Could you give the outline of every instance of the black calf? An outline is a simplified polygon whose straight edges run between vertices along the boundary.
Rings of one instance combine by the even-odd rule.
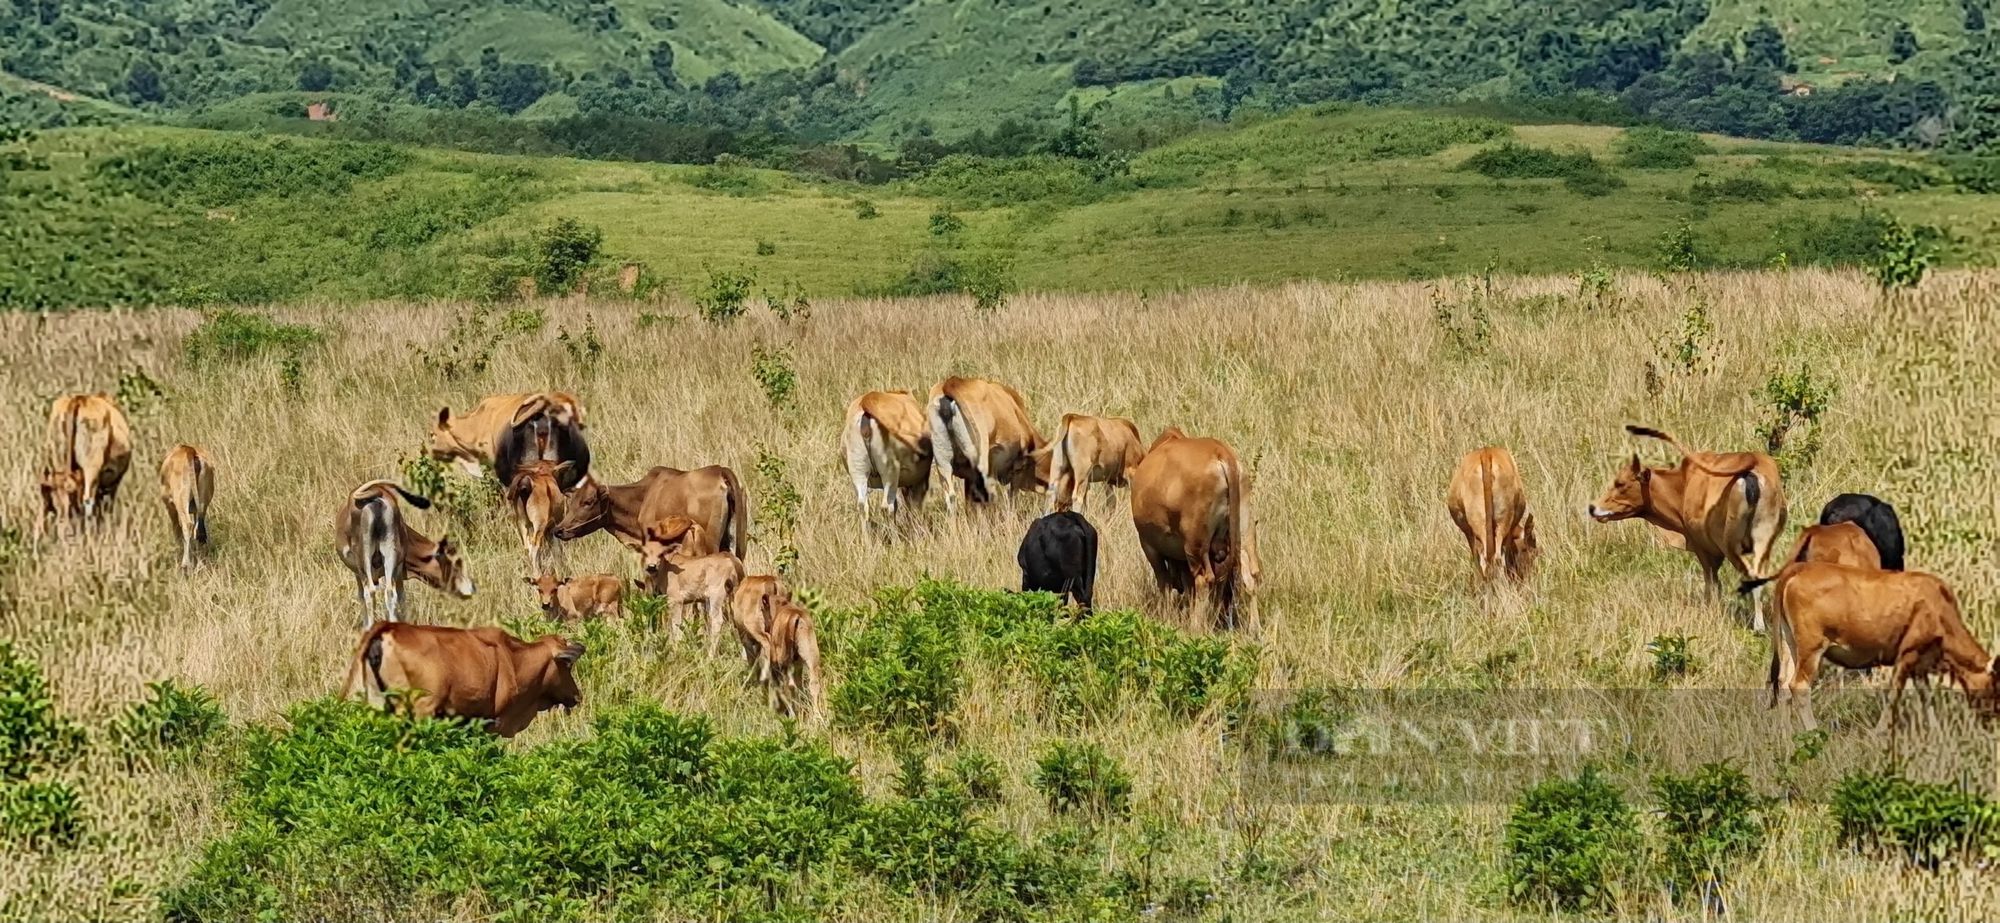
[[[1098,553],[1098,534],[1081,514],[1071,510],[1043,516],[1032,524],[1018,552],[1017,561],[1022,569],[1022,591],[1045,591],[1060,594],[1085,610],[1092,608]]]

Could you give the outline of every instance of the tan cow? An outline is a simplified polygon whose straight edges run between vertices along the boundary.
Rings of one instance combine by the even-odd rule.
[[[774,608],[791,600],[790,590],[777,575],[748,575],[743,578],[732,597],[729,615],[741,642],[750,681],[765,682],[767,661],[764,653]]]
[[[581,694],[572,671],[584,647],[553,634],[531,642],[520,641],[496,626],[467,629],[382,622],[365,633],[356,651],[341,695],[346,699],[360,698],[374,708],[405,713],[412,718],[461,718],[481,721],[488,730],[509,738],[526,728],[539,713],[558,706],[567,711],[580,703]]]
[[[864,536],[871,530],[870,491],[879,489],[883,492],[885,510],[894,517],[906,503],[920,509],[928,493],[932,463],[932,438],[923,407],[910,391],[870,391],[858,397],[848,406],[841,438],[843,454],[859,506]]]
[[[98,393],[65,395],[55,399],[49,413],[40,485],[45,513],[60,520],[81,516],[87,522],[96,521],[100,505],[112,502],[131,462],[132,439],[128,420],[108,395]]]
[[[1132,512],[1141,547],[1154,572],[1158,587],[1180,593],[1184,604],[1198,597],[1208,597],[1218,624],[1233,628],[1238,624],[1239,604],[1251,631],[1257,630],[1255,595],[1261,576],[1248,478],[1232,448],[1216,439],[1188,437],[1176,427],[1162,433],[1130,476]]]
[[[749,501],[737,475],[725,466],[710,466],[689,471],[665,467],[655,467],[638,481],[622,485],[604,485],[594,476],[585,479],[567,498],[564,515],[554,533],[559,540],[570,541],[599,530],[606,530],[629,548],[638,552],[644,543],[644,527],[681,515],[700,526],[703,539],[714,543],[712,547],[700,548],[690,547],[689,551],[729,551],[741,558],[748,556]]]
[[[1488,445],[1465,455],[1453,473],[1446,500],[1450,516],[1467,539],[1475,568],[1475,581],[1491,582],[1503,573],[1515,581],[1526,577],[1539,553],[1533,520],[1516,463],[1508,449]]]
[[[551,617],[564,621],[573,621],[588,617],[610,617],[623,614],[624,581],[616,575],[600,573],[569,578],[559,578],[546,574],[524,578],[524,582],[536,588],[543,611]]]
[[[455,464],[470,477],[483,476],[484,467],[494,466],[501,436],[515,424],[519,416],[533,416],[534,412],[547,409],[551,416],[582,426],[584,409],[573,395],[561,392],[528,392],[490,395],[482,399],[471,412],[455,416],[448,406],[440,409],[430,437],[429,454],[435,459]]]
[[[399,621],[403,583],[410,574],[435,588],[468,599],[476,588],[460,554],[447,535],[432,542],[406,521],[397,498],[421,510],[430,507],[428,499],[413,494],[391,481],[375,480],[357,487],[340,505],[335,518],[336,548],[341,560],[355,576],[358,600],[362,607],[364,629],[374,622],[376,596],[381,595],[386,620]]]
[[[1145,447],[1136,425],[1129,419],[1065,413],[1052,440],[1036,452],[1038,456],[1047,455],[1049,500],[1045,512],[1052,513],[1083,504],[1091,482],[1103,482],[1109,487],[1126,487],[1128,475],[1145,456]]]
[[[723,623],[728,616],[731,600],[745,574],[741,560],[728,552],[701,553],[687,549],[710,547],[712,543],[702,537],[701,527],[686,517],[675,516],[645,530],[642,550],[646,579],[634,582],[664,597],[673,608],[669,626],[669,638],[677,643],[682,638],[684,621],[690,609],[700,609],[706,616],[705,644],[708,655],[715,656]]]
[[[1679,466],[1649,468],[1635,454],[1616,474],[1611,485],[1589,512],[1600,523],[1637,517],[1686,538],[1686,549],[1697,557],[1710,592],[1719,597],[1721,590],[1717,572],[1725,559],[1750,580],[1769,572],[1771,550],[1786,521],[1786,501],[1776,462],[1765,453],[1692,453],[1671,436],[1653,429],[1628,425],[1627,430],[1634,435],[1666,441],[1684,456]],[[1763,631],[1764,619],[1761,609],[1752,605],[1754,628]]]
[[[788,717],[817,716],[826,705],[824,678],[814,621],[809,612],[793,599],[786,597],[771,608],[769,629],[764,647],[765,663],[762,674],[771,705],[779,714]]]
[[[214,486],[214,465],[199,449],[182,443],[169,451],[162,462],[159,474],[162,499],[167,508],[168,520],[181,547],[181,567],[187,571],[195,566],[198,546],[205,547],[208,542],[207,513],[212,499]]]
[[[1852,520],[1828,525],[1813,525],[1802,531],[1791,553],[1786,559],[1786,565],[1809,562],[1821,562],[1838,564],[1869,570],[1883,570],[1880,551],[1864,529]]]
[[[927,407],[935,468],[945,489],[948,511],[956,512],[958,497],[951,487],[951,477],[961,478],[968,501],[984,503],[991,499],[996,484],[1006,484],[1017,492],[1039,490],[1048,484],[1048,458],[1034,456],[1043,443],[1029,416],[1023,397],[1012,387],[982,379],[950,377],[931,389]]]
[[[1955,595],[1939,578],[1919,572],[1875,570],[1815,561],[1789,565],[1776,576],[1773,597],[1773,657],[1770,674],[1772,708],[1784,697],[1798,707],[1808,727],[1817,726],[1810,705],[1811,687],[1822,657],[1850,670],[1893,665],[1890,702],[1881,719],[1892,735],[1905,682],[1945,670],[1984,714],[1996,712],[1995,677],[2000,667],[1965,627]],[[1768,579],[1745,581],[1741,592],[1749,593]]]
[[[505,498],[515,521],[527,555],[529,576],[541,576],[544,572],[544,559],[549,550],[554,528],[564,513],[565,498],[560,486],[561,475],[569,469],[570,462],[555,463],[543,461],[525,465],[516,472],[513,481],[506,486]]]

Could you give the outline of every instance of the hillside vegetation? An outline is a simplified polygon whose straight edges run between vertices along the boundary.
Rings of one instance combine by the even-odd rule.
[[[1580,515],[1634,450],[1663,463],[1670,453],[1626,438],[1624,423],[1655,424],[1704,449],[1779,448],[1794,533],[1835,492],[1864,489],[1896,503],[1913,565],[1949,580],[1982,642],[2000,633],[1988,402],[2000,380],[1979,346],[2000,335],[2000,281],[1989,271],[1943,272],[1888,298],[1860,272],[1609,274],[1586,293],[1568,276],[1020,296],[986,314],[957,299],[828,299],[786,319],[759,306],[730,324],[702,323],[687,302],[538,301],[493,311],[468,303],[305,304],[249,316],[172,310],[0,314],[0,457],[33,458],[49,397],[72,389],[114,392],[133,419],[137,455],[112,523],[89,540],[35,539],[32,465],[0,468],[0,719],[10,736],[0,767],[0,918],[39,919],[1530,920],[1701,920],[1719,901],[1739,920],[1978,919],[2000,897],[1979,853],[1994,844],[1989,800],[1918,785],[1984,770],[1941,758],[1928,742],[1965,722],[1960,697],[1932,686],[1940,724],[1904,728],[1904,778],[1871,775],[1887,761],[1867,680],[1829,681],[1818,698],[1826,736],[1805,735],[1761,706],[1768,645],[1702,591],[1694,563],[1639,523],[1597,524]],[[570,389],[588,403],[594,472],[618,482],[657,464],[734,466],[757,505],[750,568],[786,567],[819,619],[834,704],[827,721],[786,728],[739,679],[740,663],[669,642],[640,615],[562,628],[585,642],[580,708],[547,714],[509,744],[448,724],[411,727],[319,701],[339,685],[357,636],[352,582],[330,553],[333,507],[361,480],[439,477],[415,459],[437,409],[495,391]],[[1148,436],[1173,423],[1230,441],[1251,471],[1263,563],[1260,636],[1206,635],[1156,597],[1117,492],[1085,509],[1104,535],[1097,615],[1074,622],[1043,597],[1012,597],[1015,546],[1040,505],[1027,497],[951,518],[937,501],[883,541],[863,541],[832,437],[846,401],[869,387],[923,388],[949,374],[983,374],[1018,386],[1045,432],[1067,410],[1129,415]],[[1494,705],[1481,719],[1590,712],[1620,688],[1657,708],[1598,737],[1594,774],[1532,766],[1494,788],[1355,800],[1255,783],[1245,772],[1272,749],[1339,729],[1375,690]],[[541,632],[513,526],[477,484],[450,480],[415,524],[463,545],[479,592],[461,603],[413,584],[410,611],[421,621]],[[1478,593],[1442,496],[1455,459],[1485,441],[1513,447],[1545,550],[1529,583]],[[180,440],[204,445],[218,465],[211,563],[184,576],[150,483],[161,453]],[[634,556],[606,535],[565,548],[567,570],[632,575]]]
[[[158,303],[256,303],[311,298],[511,298],[536,270],[536,236],[566,218],[601,236],[585,282],[607,292],[623,263],[643,265],[640,299],[662,292],[699,296],[719,285],[777,298],[972,290],[1164,290],[1217,283],[1350,278],[1423,278],[1488,271],[1581,273],[1616,268],[1858,264],[1873,257],[1888,219],[1931,229],[1925,243],[1945,263],[1986,264],[2000,239],[2000,201],[1991,197],[1993,160],[1941,161],[1883,152],[1776,145],[1613,128],[1525,126],[1429,111],[1332,107],[1190,135],[1130,156],[1083,142],[1066,154],[946,155],[905,179],[873,187],[757,168],[733,154],[701,167],[603,163],[165,129],[64,129],[6,148],[0,206],[13,256],[0,270],[0,305],[20,307]]]

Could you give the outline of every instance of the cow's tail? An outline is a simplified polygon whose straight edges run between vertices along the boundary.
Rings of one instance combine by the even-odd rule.
[[[1491,456],[1480,460],[1480,475],[1482,490],[1481,507],[1486,519],[1481,530],[1485,538],[1480,565],[1482,576],[1491,577],[1491,570],[1499,568],[1502,556],[1500,526],[1502,515],[1495,486],[1497,462]]]
[[[1749,464],[1737,467],[1716,467],[1708,463],[1674,437],[1658,429],[1627,424],[1626,429],[1631,435],[1665,441],[1681,454],[1689,465],[1711,475],[1726,476],[1743,474],[1751,470]]]
[[[364,635],[356,649],[341,695],[342,699],[354,699],[359,693],[371,700],[386,695],[387,686],[382,676],[383,648],[383,635],[395,624],[384,621],[376,624]]]
[[[392,480],[379,479],[367,482],[359,486],[351,493],[351,497],[357,508],[361,508],[379,496],[381,490],[391,491],[401,497],[403,501],[418,509],[429,509],[432,503],[428,498],[414,493]]]
[[[1245,565],[1246,551],[1244,543],[1246,535],[1246,499],[1240,462],[1234,459],[1225,459],[1221,464],[1229,508],[1228,529],[1229,556],[1228,579],[1224,585],[1225,603],[1233,621],[1239,593],[1250,578]]]
[[[750,513],[746,495],[740,481],[732,470],[725,474],[724,498],[725,506],[723,525],[724,535],[719,549],[730,551],[740,560],[747,560],[749,549]]]
[[[1073,498],[1078,485],[1070,482],[1071,477],[1081,478],[1076,472],[1071,443],[1071,426],[1076,415],[1064,414],[1050,442],[1038,448],[1034,454],[1047,456],[1049,469],[1047,480],[1050,496],[1048,511],[1054,512],[1067,507]]]
[[[69,397],[62,397],[57,412],[51,414],[46,437],[46,453],[45,464],[50,472],[67,472],[76,468],[77,402]]]
[[[869,467],[882,482],[884,490],[899,490],[900,484],[891,483],[893,475],[899,473],[891,471],[892,457],[888,444],[889,439],[894,438],[871,413],[863,411],[857,421],[859,434]]]
[[[1792,661],[1793,672],[1799,668],[1794,635],[1782,592],[1775,592],[1772,597],[1769,629],[1772,653],[1767,680],[1770,691],[1769,707],[1775,707],[1778,700],[1780,681],[1789,681],[1792,677],[1783,675],[1783,662]],[[1746,582],[1745,587],[1753,583],[1761,584],[1768,581]]]
[[[977,473],[983,452],[979,447],[983,444],[972,421],[966,417],[958,402],[948,393],[939,396],[937,415],[947,438],[952,455],[964,459],[972,473],[967,482],[978,489],[968,491],[981,501],[989,496],[989,487],[982,476]]]
[[[199,491],[199,487],[204,467],[204,462],[199,454],[191,454],[190,461],[190,477],[185,504],[185,511],[191,517],[198,516],[197,502]]]

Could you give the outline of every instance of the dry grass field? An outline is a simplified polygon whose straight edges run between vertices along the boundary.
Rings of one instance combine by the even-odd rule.
[[[1821,442],[1809,462],[1785,456],[1793,535],[1837,491],[1875,492],[1900,509],[1914,566],[1948,579],[1980,639],[2000,637],[2000,572],[1993,569],[2000,477],[1996,457],[2000,274],[1934,275],[1914,294],[1885,300],[1861,274],[1791,273],[1615,278],[1603,299],[1580,298],[1575,278],[1496,278],[1490,285],[1366,284],[1207,289],[1162,295],[1021,295],[984,317],[960,299],[820,301],[806,323],[778,321],[760,308],[731,327],[704,324],[686,304],[546,302],[546,328],[501,339],[486,370],[448,381],[422,363],[468,306],[392,304],[284,308],[276,316],[325,328],[329,342],[306,353],[297,394],[286,394],[277,357],[191,367],[182,342],[203,320],[190,311],[0,315],[0,505],[0,631],[46,670],[63,712],[95,725],[168,676],[209,688],[237,724],[277,721],[290,704],[336,690],[358,631],[351,579],[330,550],[333,508],[355,483],[398,474],[399,458],[417,453],[441,404],[464,410],[483,393],[561,387],[586,400],[596,473],[623,482],[656,464],[735,466],[759,501],[770,484],[751,470],[763,448],[801,494],[795,580],[837,606],[930,574],[997,588],[1017,581],[1014,552],[1040,498],[947,519],[938,495],[893,541],[863,541],[836,439],[844,403],[866,388],[924,388],[950,373],[986,376],[1017,385],[1045,431],[1066,410],[1131,416],[1148,437],[1170,423],[1231,442],[1252,469],[1264,573],[1258,688],[1759,689],[1769,653],[1764,639],[1704,597],[1692,558],[1659,545],[1643,523],[1593,524],[1584,512],[1632,450],[1663,464],[1671,450],[1625,437],[1624,423],[1648,423],[1718,451],[1761,447],[1772,374],[1802,368],[1837,389],[1826,413],[1790,437]],[[1136,715],[1085,730],[1133,772],[1135,818],[1110,833],[1114,858],[1140,840],[1141,817],[1173,830],[1166,868],[1225,882],[1204,919],[1510,919],[1537,915],[1506,900],[1500,872],[1506,804],[1291,804],[1237,787],[1221,725]],[[223,766],[131,771],[96,746],[66,773],[84,793],[91,832],[74,850],[0,855],[0,914],[9,919],[138,919],[227,824]],[[1992,877],[1968,870],[1926,874],[1840,847],[1824,805],[1805,799],[1776,808],[1768,846],[1727,884],[1735,919],[1978,919],[2000,898]],[[116,389],[122,375],[142,369],[164,393],[131,407],[136,456],[112,524],[92,541],[33,539],[34,467],[48,401],[62,391]],[[1474,592],[1464,546],[1443,509],[1444,484],[1458,455],[1488,441],[1514,449],[1545,547],[1538,572],[1522,587]],[[600,663],[576,713],[544,715],[513,747],[587,733],[594,707],[640,698],[711,716],[724,731],[771,732],[779,723],[725,664],[688,647]],[[1000,825],[1028,835],[1052,822],[1026,781],[1049,728],[1006,674],[974,674],[959,738],[996,756],[1008,772]],[[497,513],[460,527],[479,592],[463,603],[412,584],[416,620],[472,626],[531,611],[514,527]],[[164,451],[181,440],[205,446],[219,464],[211,563],[179,573],[153,474]],[[1155,599],[1122,502],[1097,494],[1085,511],[1104,534],[1098,604],[1177,617]],[[1649,731],[1702,754],[1718,716],[1769,737],[1724,743],[1763,779],[1793,731],[1744,693],[1741,715],[1689,714]],[[877,740],[820,725],[873,792],[889,787],[895,763]],[[754,344],[789,349],[796,406],[773,409],[751,372]],[[1703,909],[1633,886],[1616,901],[1619,920],[1701,919]],[[634,557],[601,534],[566,548],[568,570],[632,572]],[[1861,721],[1833,725],[1828,761],[1873,765],[1885,746]],[[1649,640],[1686,634],[1697,665],[1687,676],[1657,680]],[[1451,336],[1435,318],[1438,304],[1487,307],[1491,337]],[[1665,357],[1697,301],[1712,323],[1689,370]],[[605,348],[582,363],[557,338],[589,323]],[[750,570],[768,570],[776,542],[760,522]],[[447,520],[418,514],[433,535]]]

